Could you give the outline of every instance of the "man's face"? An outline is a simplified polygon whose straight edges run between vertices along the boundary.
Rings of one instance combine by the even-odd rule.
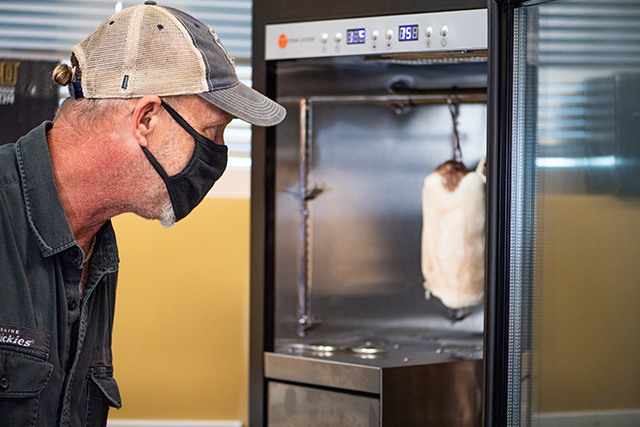
[[[170,105],[199,133],[219,145],[225,145],[223,136],[225,128],[234,117],[196,95],[182,98],[176,105]],[[194,140],[165,110],[161,115],[165,130],[164,143],[160,146],[157,154],[153,153],[161,164],[169,176],[173,176],[184,169],[192,156],[195,144]]]
[[[194,138],[190,135],[165,110],[160,113],[161,123],[156,142],[149,149],[170,177],[184,170],[192,156],[195,146]],[[220,145],[224,145],[224,129],[234,117],[196,95],[180,98],[180,102],[173,102],[171,106],[201,135]],[[160,181],[161,185],[156,186],[156,195],[153,199],[154,213],[152,217],[159,220],[163,226],[170,227],[175,221],[171,204],[165,185]]]

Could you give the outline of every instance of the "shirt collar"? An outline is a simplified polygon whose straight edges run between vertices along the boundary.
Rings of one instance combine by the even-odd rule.
[[[27,216],[43,256],[47,257],[77,245],[57,191],[53,167],[47,141],[46,133],[52,126],[52,122],[45,122],[17,141],[16,145],[16,155],[21,176]],[[114,233],[109,220],[98,233],[99,237],[96,247],[96,254],[105,263],[104,268],[118,263],[118,256]]]
[[[41,250],[43,256],[50,256],[72,246],[76,243],[57,191],[52,163],[47,142],[46,133],[52,126],[51,122],[45,122],[17,141],[16,145],[16,154],[22,181],[23,191],[27,215]]]

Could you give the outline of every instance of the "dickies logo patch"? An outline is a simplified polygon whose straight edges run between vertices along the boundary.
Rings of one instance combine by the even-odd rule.
[[[48,354],[50,345],[50,336],[37,330],[8,324],[0,324],[0,346],[10,346],[24,349],[37,350]]]

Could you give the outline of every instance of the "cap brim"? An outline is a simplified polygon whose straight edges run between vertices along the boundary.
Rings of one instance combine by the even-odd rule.
[[[286,117],[286,111],[284,107],[249,87],[240,82],[240,83],[230,88],[212,91],[198,94],[204,99],[234,116],[257,126],[273,126],[281,122]]]

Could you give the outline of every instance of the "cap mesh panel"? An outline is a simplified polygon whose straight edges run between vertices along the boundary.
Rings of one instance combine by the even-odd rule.
[[[193,46],[188,35],[171,15],[162,12],[161,8],[153,8],[151,13],[147,13],[142,21],[140,38],[138,46],[138,60],[136,64],[134,84],[134,92],[143,94],[154,93],[161,95],[169,95],[190,94],[207,91],[207,87],[204,83],[205,70],[201,56]]]
[[[79,59],[82,72],[82,84],[84,96],[89,98],[100,97],[105,88],[121,86],[121,77],[124,66],[125,50],[131,14],[123,14],[116,19],[104,21],[80,46],[83,52],[83,59]]]

